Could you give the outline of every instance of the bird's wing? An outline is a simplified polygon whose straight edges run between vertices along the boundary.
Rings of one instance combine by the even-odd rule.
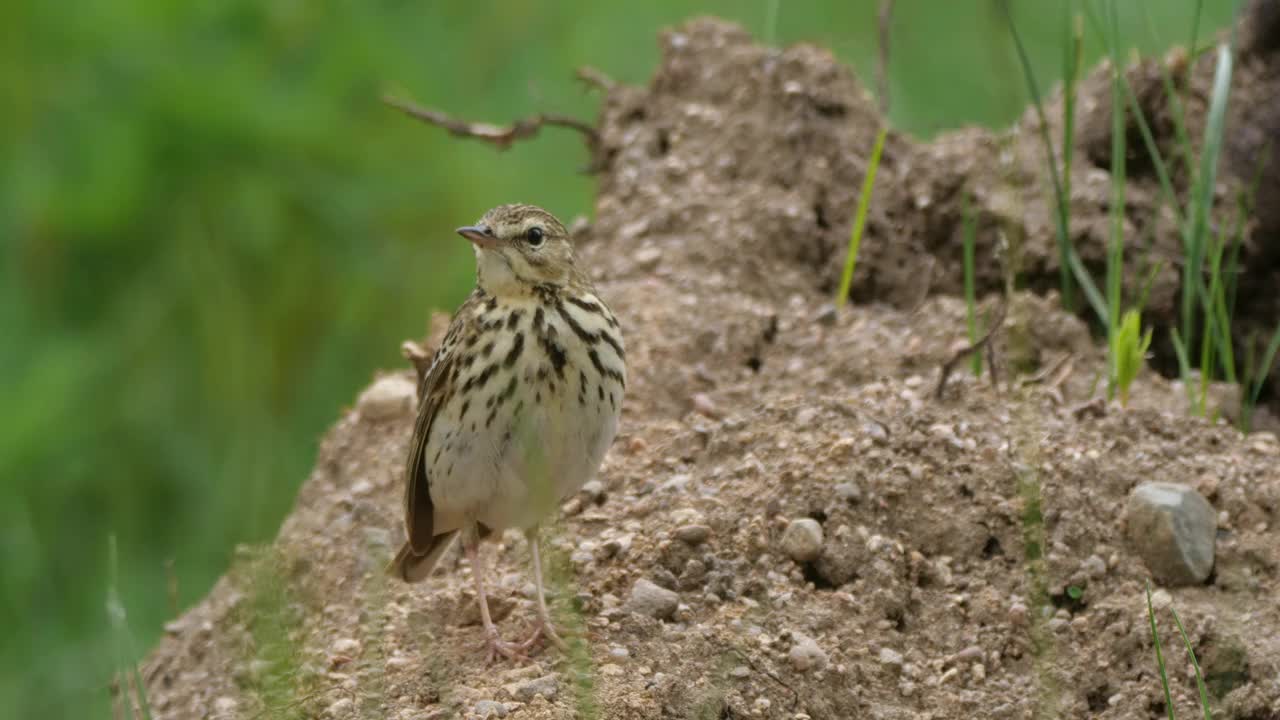
[[[457,355],[454,350],[466,328],[476,296],[474,295],[457,311],[453,322],[422,381],[419,391],[420,402],[405,468],[405,525],[409,545],[415,554],[425,554],[431,547],[434,534],[434,511],[430,490],[430,481],[425,460],[426,447],[433,422],[440,408],[452,393],[455,376],[453,369]]]

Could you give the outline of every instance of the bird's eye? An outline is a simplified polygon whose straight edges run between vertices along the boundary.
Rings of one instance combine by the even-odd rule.
[[[544,237],[544,232],[542,228],[536,226],[528,229],[526,233],[526,239],[529,245],[533,247],[538,247],[543,243]]]

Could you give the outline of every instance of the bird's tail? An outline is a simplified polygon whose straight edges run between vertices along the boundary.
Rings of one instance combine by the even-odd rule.
[[[445,552],[451,545],[458,532],[454,530],[433,537],[430,546],[422,553],[415,552],[409,542],[405,543],[397,555],[387,568],[388,573],[410,583],[421,581],[430,575]]]

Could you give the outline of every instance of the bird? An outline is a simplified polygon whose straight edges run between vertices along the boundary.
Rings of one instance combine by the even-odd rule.
[[[570,233],[554,215],[531,204],[506,204],[487,211],[476,224],[458,228],[456,233],[472,243],[476,261],[476,287],[455,314],[419,385],[419,404],[405,466],[404,523],[407,539],[388,568],[392,575],[411,583],[427,579],[456,538],[470,564],[489,659],[522,659],[541,636],[560,649],[567,648],[548,613],[538,542],[540,528],[565,500],[595,476],[617,432],[627,380],[626,356],[620,324],[577,262]],[[537,598],[537,624],[531,637],[521,643],[503,640],[489,613],[481,541],[512,528],[523,530],[529,542]]]

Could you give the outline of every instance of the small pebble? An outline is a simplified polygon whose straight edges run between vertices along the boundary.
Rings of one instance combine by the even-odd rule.
[[[861,491],[858,485],[851,483],[840,483],[833,488],[837,497],[843,501],[850,504],[854,504],[860,501],[861,497]]]
[[[504,703],[491,700],[481,700],[476,702],[473,708],[473,715],[482,720],[486,720],[489,718],[503,718],[507,716],[508,710]]]
[[[883,648],[879,651],[878,658],[880,663],[889,668],[896,671],[901,671],[904,664],[904,657],[898,652],[889,648]]]
[[[790,522],[782,535],[781,542],[783,551],[796,562],[801,563],[811,562],[818,557],[822,549],[823,539],[823,531],[821,525],[815,520],[811,518],[798,518]]]
[[[555,674],[549,674],[521,683],[513,683],[503,687],[515,700],[529,704],[535,697],[540,695],[548,700],[552,700],[556,697],[558,689],[558,682]]]
[[[330,649],[331,653],[349,656],[357,655],[360,651],[361,647],[359,641],[351,638],[340,638],[332,643]]]
[[[1107,568],[1106,562],[1099,556],[1094,554],[1082,562],[1081,568],[1087,577],[1094,579],[1098,579],[1102,577],[1106,574]]]
[[[581,488],[581,492],[584,497],[591,502],[597,504],[601,504],[606,499],[606,492],[603,483],[598,480],[592,480],[585,483]]]
[[[1012,624],[1016,626],[1024,626],[1028,623],[1029,614],[1028,607],[1024,604],[1019,602],[1010,606],[1008,613],[1009,619]]]
[[[351,711],[354,705],[354,701],[350,698],[340,698],[327,707],[326,713],[331,717],[338,718],[347,716]]]
[[[662,587],[649,580],[643,578],[636,581],[626,605],[628,611],[662,620],[671,618],[675,613],[679,605],[679,597],[677,593]]]
[[[792,639],[793,643],[789,655],[789,659],[796,671],[804,673],[813,670],[824,670],[828,663],[828,656],[815,641],[806,635],[796,632],[792,632]]]
[[[708,526],[699,524],[693,525],[685,525],[680,527],[675,530],[674,534],[676,538],[690,545],[698,545],[706,541],[711,536],[711,530]]]

